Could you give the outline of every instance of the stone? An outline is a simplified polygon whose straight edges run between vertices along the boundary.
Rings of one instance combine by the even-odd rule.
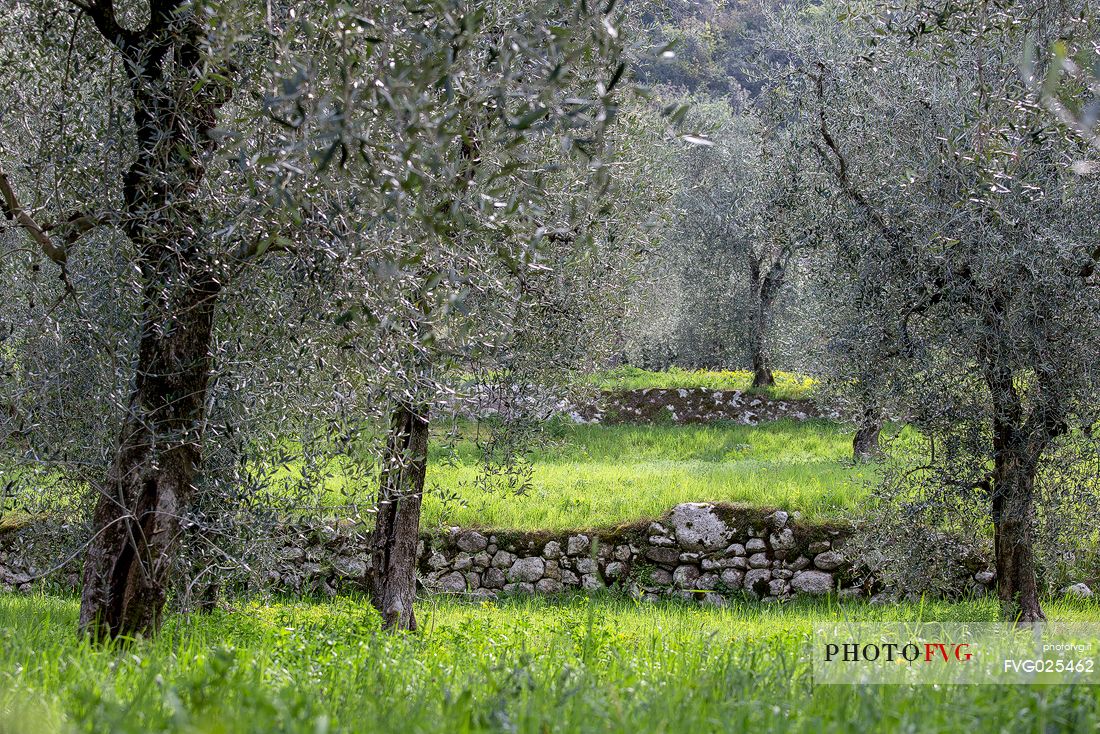
[[[840,590],[838,593],[838,597],[842,599],[851,599],[863,597],[863,590],[859,587],[849,587]]]
[[[671,511],[668,518],[680,546],[686,551],[708,551],[721,549],[730,542],[730,531],[727,525],[717,516],[712,505],[701,503],[685,503],[676,506]]]
[[[745,590],[759,598],[767,595],[768,583],[771,579],[771,572],[767,569],[756,569],[748,571],[744,576],[743,583]]]
[[[655,546],[671,547],[676,545],[676,543],[673,539],[663,536],[650,536],[648,539],[649,544]]]
[[[810,559],[804,556],[800,556],[793,561],[783,563],[784,567],[796,572],[808,568],[811,564]]]
[[[679,556],[679,561],[682,563],[696,563],[700,560],[701,554],[697,552],[682,552]]]
[[[493,567],[501,569],[506,569],[512,566],[516,559],[515,555],[506,551],[500,550],[493,556],[492,563]]]
[[[728,603],[726,599],[719,594],[713,592],[709,592],[704,595],[701,601],[702,604],[715,607],[725,607]]]
[[[776,578],[769,582],[769,594],[772,596],[779,597],[785,595],[789,591],[788,581],[784,579],[780,579]]]
[[[710,591],[714,590],[717,586],[719,581],[719,576],[714,573],[706,573],[699,576],[694,585],[695,589]]]
[[[769,537],[769,541],[773,549],[777,551],[789,550],[795,547],[795,540],[793,532],[790,528],[785,528],[776,533],[772,533]]]
[[[991,585],[995,578],[995,572],[988,570],[983,570],[974,574],[974,580],[983,585]]]
[[[584,590],[597,590],[603,588],[604,586],[603,582],[597,574],[584,574],[581,579],[581,585]]]
[[[347,578],[362,578],[366,576],[367,570],[367,565],[365,561],[360,558],[340,556],[333,560],[333,570],[340,576]]]
[[[535,588],[533,584],[527,582],[507,583],[502,591],[507,594],[525,594],[529,595],[534,593]]]
[[[879,606],[883,606],[896,603],[898,597],[896,592],[891,590],[887,590],[874,595],[868,602],[870,605]]]
[[[818,541],[816,542],[810,543],[807,550],[811,555],[815,555],[827,551],[831,549],[831,543],[828,541]]]
[[[578,576],[571,571],[563,570],[561,573],[561,579],[562,583],[568,586],[576,586],[580,584],[580,580]]]
[[[501,569],[495,568],[488,568],[482,575],[482,586],[494,589],[499,589],[503,588],[506,582],[506,578],[504,573]]]
[[[666,548],[654,547],[648,549],[645,554],[646,558],[656,563],[667,565],[672,565],[677,563],[679,558],[679,553],[673,548]]]
[[[475,553],[486,549],[488,545],[488,540],[484,535],[472,530],[466,530],[459,533],[455,541],[456,545],[459,549],[468,553]]]
[[[474,571],[470,571],[465,574],[465,578],[467,583],[467,588],[471,590],[479,588],[481,585],[480,575]]]
[[[508,572],[507,577],[510,582],[535,582],[539,580],[543,577],[545,569],[545,564],[543,559],[537,555],[529,557],[518,559],[514,562]]]
[[[559,564],[555,561],[551,560],[546,562],[544,572],[545,577],[551,579],[560,581],[562,573]]]
[[[757,553],[766,550],[766,544],[762,538],[752,538],[745,544],[745,551],[748,553]]]
[[[1077,598],[1091,598],[1093,594],[1092,590],[1084,583],[1079,583],[1066,587],[1063,591],[1064,595]]]
[[[810,570],[801,572],[793,577],[791,581],[791,588],[796,592],[814,595],[821,595],[829,593],[833,588],[833,576],[831,573]]]
[[[844,557],[839,553],[833,550],[829,550],[819,554],[814,559],[814,565],[819,569],[829,571],[835,570],[841,566],[844,561]]]
[[[652,570],[650,577],[653,584],[660,586],[667,586],[672,584],[673,580],[672,573],[664,569],[658,568]]]
[[[548,541],[544,547],[542,555],[545,559],[554,560],[561,558],[562,554],[560,542],[555,541]]]
[[[630,560],[632,555],[630,545],[619,545],[614,548],[613,556],[615,560],[622,562],[626,562]]]
[[[749,557],[748,562],[749,567],[756,569],[766,568],[771,564],[766,554],[761,552],[762,553],[756,553]]]
[[[613,561],[606,566],[605,570],[605,574],[608,578],[617,579],[625,576],[627,572],[627,568],[625,564],[619,561]]]
[[[739,588],[742,584],[744,576],[744,573],[735,569],[727,569],[721,572],[720,579],[722,583],[731,588]]]
[[[573,535],[568,538],[567,545],[567,554],[570,556],[577,556],[586,553],[591,545],[591,541],[589,537],[584,535]]]
[[[648,528],[648,534],[654,535],[667,536],[669,532],[664,526],[657,522],[651,522]]]
[[[766,521],[770,523],[774,529],[779,530],[783,529],[786,525],[790,515],[784,511],[780,510],[767,517]]]
[[[441,591],[451,593],[465,592],[467,588],[467,584],[466,579],[462,573],[456,571],[443,576],[439,581],[439,587]]]
[[[471,592],[470,596],[475,599],[489,600],[493,600],[497,598],[497,592],[493,590],[485,588],[480,588]]]
[[[452,562],[452,567],[456,570],[466,570],[471,568],[473,564],[473,558],[470,553],[464,552],[458,552]]]
[[[677,567],[673,575],[673,580],[676,586],[682,589],[694,588],[694,584],[700,576],[700,571],[695,565],[682,565]]]
[[[563,584],[558,581],[549,578],[545,578],[536,583],[535,589],[538,593],[547,594],[555,594],[560,593],[565,590]]]
[[[591,558],[579,558],[574,562],[574,567],[577,572],[581,574],[589,574],[597,572],[597,564],[595,560]]]
[[[746,556],[746,549],[744,545],[737,543],[733,543],[724,550],[723,554],[727,556]]]
[[[472,561],[474,567],[478,569],[483,569],[489,566],[491,562],[491,556],[486,551],[482,551],[473,556]]]
[[[786,579],[788,580],[794,576],[794,572],[788,569],[777,569],[773,571],[773,577],[779,579]]]

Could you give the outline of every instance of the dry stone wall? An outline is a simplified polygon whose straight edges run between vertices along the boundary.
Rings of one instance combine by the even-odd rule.
[[[769,512],[724,505],[692,503],[677,506],[659,521],[609,530],[557,534],[488,532],[454,528],[450,533],[423,539],[420,571],[424,584],[429,590],[491,599],[503,594],[550,594],[570,590],[612,589],[647,601],[672,596],[720,606],[733,597],[748,597],[766,602],[778,602],[799,594],[893,599],[903,590],[886,588],[867,558],[849,558],[844,551],[852,530],[841,526],[805,525],[781,509]],[[971,564],[944,594],[951,596],[967,593],[986,593],[995,579],[986,562]]]
[[[706,388],[649,388],[601,393],[597,401],[581,406],[572,406],[564,411],[573,421],[581,423],[658,423],[691,424],[726,421],[752,425],[765,421],[788,419],[800,421],[815,418],[842,419],[840,412],[807,399],[776,399],[764,395],[732,390],[723,391]]]
[[[556,533],[503,531],[453,528],[442,533],[424,533],[419,544],[419,577],[425,591],[488,599],[509,594],[548,594],[606,589],[646,600],[675,597],[719,606],[738,596],[774,603],[800,594],[893,599],[905,590],[885,588],[873,560],[849,556],[850,526],[805,524],[789,512],[717,504],[693,503],[678,505],[659,520],[599,530]],[[297,522],[273,528],[264,545],[254,548],[245,572],[222,581],[222,590],[233,594],[266,591],[331,595],[365,587],[368,563],[365,527],[353,522]],[[0,588],[29,590],[35,577],[58,562],[57,546],[37,543],[51,535],[38,526],[0,536]],[[987,592],[995,577],[985,559],[969,559],[944,596]],[[79,558],[50,575],[50,582],[75,589]]]

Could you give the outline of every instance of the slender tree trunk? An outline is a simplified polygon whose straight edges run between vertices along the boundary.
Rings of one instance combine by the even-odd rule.
[[[1044,621],[1045,617],[1040,605],[1033,547],[1033,527],[1035,516],[1033,494],[1036,469],[1035,462],[1010,449],[996,453],[993,484],[993,500],[994,542],[998,593],[1005,618],[1020,625]]]
[[[419,533],[419,523],[426,471],[429,427],[427,409],[400,404],[394,410],[382,468],[376,522],[371,541],[372,561],[370,584],[372,603],[381,612],[386,629],[416,630],[417,624],[414,614],[416,555]]]
[[[749,289],[752,302],[752,322],[750,326],[750,356],[753,375],[752,388],[758,388],[774,385],[774,378],[767,359],[765,344],[767,325],[767,301],[769,284],[768,277],[761,277],[760,262],[754,257],[748,257],[749,274]]]
[[[876,411],[865,411],[858,426],[853,439],[853,460],[859,462],[866,462],[876,460],[881,454],[879,440],[882,427],[881,419]]]
[[[216,123],[216,111],[229,100],[230,87],[209,75],[202,45],[206,33],[202,24],[180,0],[151,5],[149,24],[141,31],[123,30],[117,23],[111,3],[92,3],[87,10],[106,39],[120,51],[131,94],[137,156],[124,177],[122,229],[134,244],[143,283],[142,321],[133,384],[115,455],[110,465],[93,515],[94,534],[85,559],[80,617],[81,629],[96,640],[154,633],[159,626],[182,513],[189,507],[200,462],[201,429],[204,423],[215,306],[221,287],[205,232],[205,220],[198,197],[205,155],[215,148],[209,133]]]

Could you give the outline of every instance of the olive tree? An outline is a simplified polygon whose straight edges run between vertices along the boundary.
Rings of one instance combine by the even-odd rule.
[[[846,323],[846,341],[878,375],[873,387],[888,401],[900,402],[931,445],[919,464],[891,474],[884,499],[902,504],[905,523],[930,522],[963,533],[986,526],[973,520],[979,512],[992,528],[998,590],[1006,617],[1024,624],[1042,619],[1035,539],[1039,527],[1087,528],[1095,490],[1083,463],[1074,471],[1052,471],[1066,456],[1065,446],[1089,439],[1100,389],[1094,369],[1100,308],[1095,286],[1096,180],[1073,175],[1066,163],[1087,154],[1082,145],[1052,134],[1049,120],[1029,98],[1018,68],[1023,36],[1056,37],[1066,20],[1060,5],[1015,6],[1011,14],[996,13],[985,3],[945,10],[904,3],[879,6],[868,3],[849,7],[845,25],[823,25],[804,35],[788,32],[786,40],[802,74],[800,127],[819,155],[817,174],[830,182],[840,223],[831,258],[855,317]]]
[[[563,153],[546,144],[537,155],[523,142],[534,130],[576,130],[577,146],[597,148],[609,97],[624,69],[603,62],[615,45],[616,29],[606,14],[567,2],[540,4],[517,17],[514,6],[446,2],[373,7],[236,2],[42,0],[6,9],[4,82],[26,103],[7,111],[0,141],[0,189],[6,217],[4,268],[15,277],[19,301],[3,304],[13,328],[5,347],[5,461],[41,468],[93,490],[95,509],[85,563],[80,627],[95,638],[152,633],[158,628],[179,540],[199,503],[213,517],[244,500],[234,488],[201,501],[211,454],[223,458],[227,478],[257,487],[260,459],[316,427],[321,444],[350,446],[360,429],[347,416],[380,394],[395,399],[389,457],[421,456],[426,435],[421,382],[430,382],[432,344],[441,337],[434,329],[489,289],[480,282],[531,266],[531,243],[548,237],[534,226],[540,172]],[[417,483],[417,462],[404,459],[381,466],[383,489]],[[594,95],[579,101],[562,92],[582,67],[605,70],[582,87]],[[378,326],[347,338],[362,303]],[[59,278],[42,280],[42,257]],[[482,271],[495,255],[498,273]]]

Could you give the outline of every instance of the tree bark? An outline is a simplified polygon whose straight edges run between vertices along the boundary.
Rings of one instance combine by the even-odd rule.
[[[371,541],[372,557],[370,588],[372,602],[382,615],[385,629],[415,630],[417,626],[414,610],[416,565],[420,515],[426,473],[429,426],[427,409],[400,404],[394,410],[381,473],[376,522]]]
[[[1033,494],[1036,469],[1035,462],[1013,450],[1009,449],[996,453],[993,482],[993,499],[994,543],[998,593],[1005,619],[1021,626],[1046,621],[1040,605],[1033,547],[1033,528],[1035,517]]]
[[[863,416],[858,426],[853,439],[853,460],[857,462],[868,462],[877,459],[881,454],[879,439],[883,423],[876,413],[867,410]]]
[[[210,364],[210,344],[217,284],[211,282],[202,287],[195,283],[186,288],[182,300],[173,304],[174,318],[165,318],[149,303],[139,350],[136,381],[116,452],[94,514],[95,535],[86,556],[80,622],[81,628],[96,639],[151,633],[158,629],[181,514],[189,505],[200,460],[199,448]]]
[[[754,341],[753,345],[752,364],[753,377],[752,384],[753,388],[767,387],[775,384],[774,376],[767,362],[762,343]]]
[[[122,229],[136,247],[143,284],[143,309],[134,380],[115,455],[110,465],[93,516],[94,533],[84,564],[80,628],[95,640],[154,633],[159,626],[182,515],[190,503],[200,462],[201,433],[205,417],[215,306],[221,287],[205,235],[205,219],[196,203],[205,155],[215,147],[209,135],[216,121],[216,110],[228,101],[230,91],[222,82],[209,80],[201,45],[204,37],[202,25],[179,1],[156,4],[143,31],[127,31],[117,25],[110,2],[90,5],[88,11],[106,39],[119,49],[130,86],[137,147],[136,158],[124,177]],[[172,55],[171,73],[165,73],[167,55]]]

